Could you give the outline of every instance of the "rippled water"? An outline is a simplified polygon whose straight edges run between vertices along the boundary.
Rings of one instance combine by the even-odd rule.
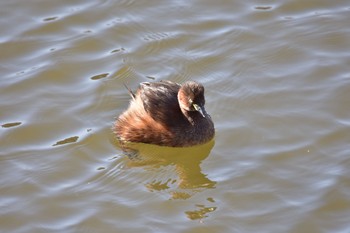
[[[0,2],[0,126],[0,232],[317,232],[350,232],[350,68],[350,2],[344,1],[239,1],[74,1],[13,0]],[[139,82],[163,79],[183,82],[190,79],[202,82],[206,89],[206,107],[215,122],[216,130],[215,141],[199,147],[171,149],[147,145],[138,145],[139,155],[123,153],[115,141],[111,129],[114,119],[128,107],[129,96],[122,83],[136,89]]]

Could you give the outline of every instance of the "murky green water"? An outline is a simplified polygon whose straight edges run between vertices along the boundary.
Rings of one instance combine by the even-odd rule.
[[[13,0],[0,3],[0,194],[0,232],[261,232],[350,232],[350,68],[350,5],[348,1],[266,1],[262,3],[246,1],[72,1]],[[138,145],[139,156],[125,155],[115,142],[111,129],[114,119],[128,107],[129,96],[122,83],[135,89],[141,81],[169,79],[180,83],[190,79],[200,82],[206,87],[206,108],[213,118],[216,128],[216,141],[199,147],[170,149],[154,146]]]

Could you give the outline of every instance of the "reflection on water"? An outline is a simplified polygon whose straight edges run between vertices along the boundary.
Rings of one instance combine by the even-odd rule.
[[[198,209],[200,210],[188,211],[185,212],[188,218],[192,220],[202,219],[209,216],[207,214],[216,210],[218,208],[212,206],[208,207],[204,205],[197,204],[196,207],[200,208]],[[215,201],[211,198],[209,198],[206,200],[213,202]]]
[[[52,145],[55,146],[62,145],[64,144],[77,142],[79,138],[78,136],[72,136],[74,137],[70,137],[59,141]]]
[[[215,188],[216,182],[209,179],[206,174],[203,173],[200,166],[203,160],[208,157],[215,142],[213,140],[205,144],[193,147],[177,148],[160,146],[140,143],[131,143],[124,147],[125,155],[129,158],[126,165],[130,168],[137,167],[142,167],[146,170],[151,170],[158,174],[154,177],[145,181],[144,186],[151,192],[165,192],[171,195],[170,199],[180,199],[184,200],[189,198],[195,194],[209,189]],[[201,205],[196,205],[200,210],[186,211],[186,215],[191,219],[200,219],[206,217],[206,213],[212,212],[217,208],[212,206],[208,207]],[[213,203],[215,202],[213,198],[208,198],[207,200]]]
[[[14,127],[23,124],[20,122],[15,122],[11,123],[6,123],[1,125],[1,127],[6,128]]]

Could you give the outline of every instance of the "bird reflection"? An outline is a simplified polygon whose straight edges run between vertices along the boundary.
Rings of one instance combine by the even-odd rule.
[[[156,177],[146,181],[145,186],[150,192],[161,191],[166,191],[170,193],[172,199],[188,199],[193,195],[206,189],[215,188],[216,182],[209,179],[201,170],[200,163],[207,158],[214,145],[214,141],[213,140],[205,144],[197,146],[181,148],[166,147],[154,145],[138,143],[131,143],[123,147],[125,154],[128,156],[127,167],[142,167],[147,170],[151,170],[156,171]]]

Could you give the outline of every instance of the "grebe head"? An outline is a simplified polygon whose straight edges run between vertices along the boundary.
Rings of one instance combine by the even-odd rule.
[[[190,116],[190,112],[196,112],[200,113],[201,116],[205,118],[206,116],[206,112],[204,108],[205,103],[204,90],[204,86],[196,82],[190,81],[188,81],[183,84],[179,90],[178,95],[178,99],[180,108],[182,112],[192,125],[194,124],[193,118]]]

